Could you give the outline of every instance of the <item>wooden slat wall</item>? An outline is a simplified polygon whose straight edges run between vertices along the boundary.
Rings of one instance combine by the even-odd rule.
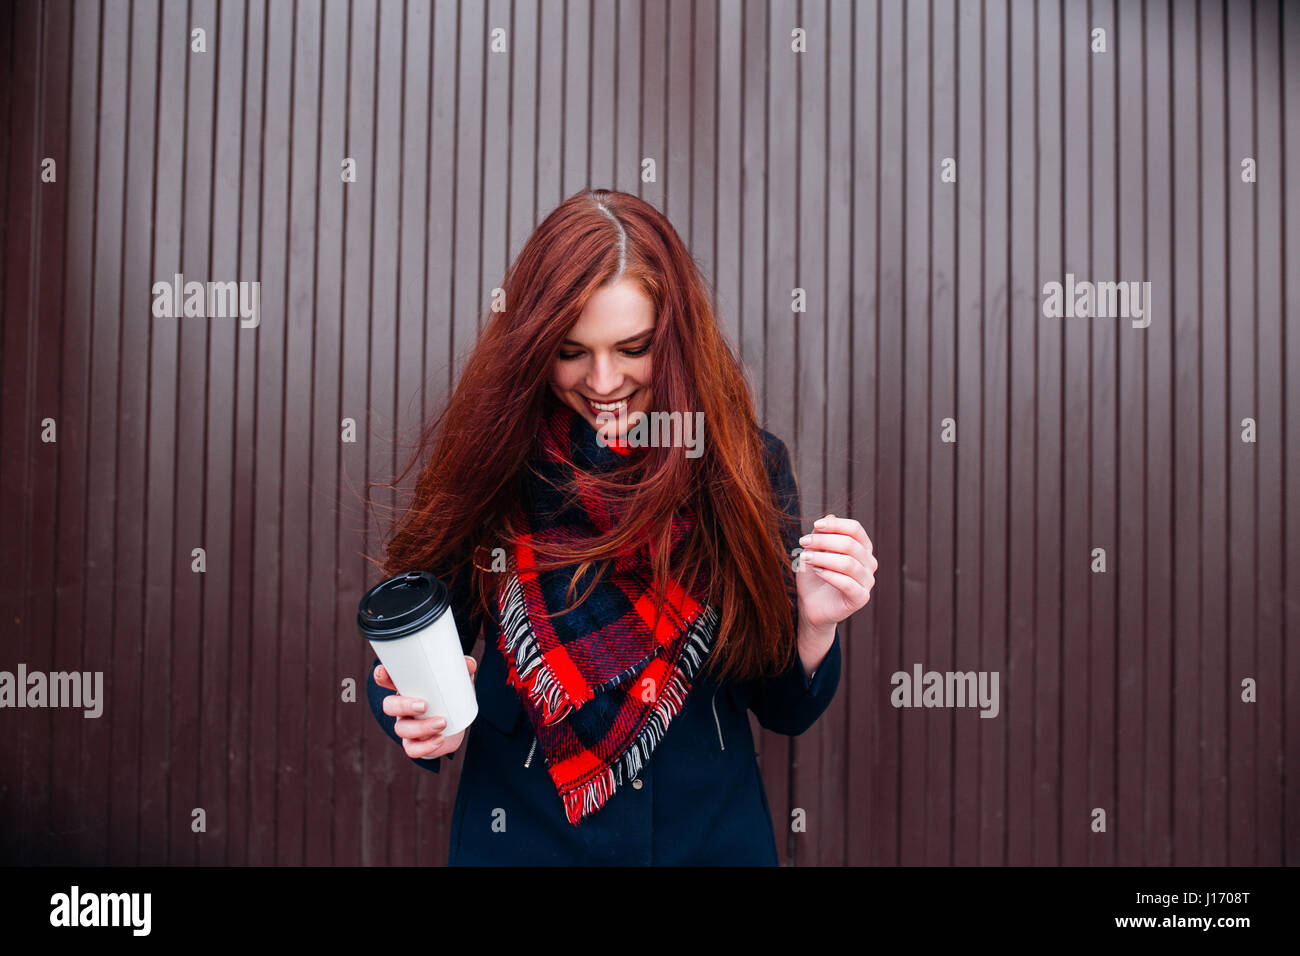
[[[1294,477],[1300,467],[1300,341],[1289,313],[1300,298],[1300,141],[1300,15],[1279,2],[663,2],[222,2],[19,0],[0,9],[3,192],[0,669],[104,671],[105,717],[53,709],[0,712],[0,858],[31,863],[442,864],[459,767],[419,774],[377,729],[364,702],[340,703],[341,681],[363,682],[370,655],[350,622],[383,540],[357,492],[395,473],[418,424],[444,400],[512,255],[551,207],[590,183],[636,192],[666,211],[714,284],[721,322],[750,370],[764,421],[795,453],[806,514],[852,514],[869,530],[881,566],[871,603],[845,626],[843,683],[827,715],[797,740],[761,732],[759,747],[783,861],[798,864],[1282,864],[1300,859],[1300,790],[1283,784],[1300,760],[1300,507]],[[150,284],[180,271],[189,279],[260,279],[262,325],[150,318]],[[889,675],[912,668],[999,671],[1002,713],[893,708]],[[1042,317],[1042,285],[1065,277],[1152,282],[1152,321]],[[357,161],[357,183],[338,182],[343,156]],[[195,26],[207,29],[207,54],[188,51]],[[57,183],[40,182],[42,158],[58,161]],[[340,442],[343,418],[357,420],[359,442]],[[493,29],[506,30],[507,54],[489,52]],[[1258,442],[1240,441],[1244,417],[1258,421]],[[57,444],[40,441],[44,418],[57,420]],[[1241,182],[1243,158],[1258,162],[1258,182]],[[1090,571],[1092,548],[1106,549],[1106,573]],[[790,51],[794,27],[807,31],[807,53]],[[1241,701],[1242,679],[1258,682],[1258,702]],[[793,288],[806,292],[808,312],[791,314]],[[195,547],[206,549],[206,574],[189,569]],[[193,808],[206,810],[206,833],[191,831]],[[657,179],[641,181],[641,158],[655,159]],[[938,440],[950,416],[959,441]]]

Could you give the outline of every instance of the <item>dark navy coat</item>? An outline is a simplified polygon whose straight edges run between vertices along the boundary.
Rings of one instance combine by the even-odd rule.
[[[790,737],[805,732],[827,708],[838,686],[841,667],[839,630],[828,654],[810,681],[797,654],[781,676],[764,681],[718,683],[702,675],[693,682],[683,709],[676,715],[637,779],[618,788],[602,808],[575,827],[569,823],[517,693],[507,684],[505,662],[497,645],[498,621],[484,620],[485,650],[474,681],[480,712],[453,758],[465,760],[451,821],[449,865],[778,865],[771,817],[746,710],[753,710],[761,726]],[[798,515],[799,497],[787,450],[780,440],[763,430],[772,484],[788,514]],[[401,747],[394,728],[396,718],[383,713],[382,699],[392,693],[374,683],[374,661],[367,682],[370,707],[383,730]],[[470,600],[468,590],[452,586],[452,610],[461,635],[468,636]],[[422,770],[438,772],[441,759],[407,758]],[[797,533],[787,536],[787,554],[797,546]]]

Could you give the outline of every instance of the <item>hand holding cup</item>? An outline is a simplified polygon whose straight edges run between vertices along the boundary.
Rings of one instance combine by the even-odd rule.
[[[446,726],[445,718],[437,716],[426,718],[422,716],[428,704],[422,699],[395,693],[384,698],[382,706],[385,714],[396,717],[394,731],[402,740],[403,748],[410,758],[434,759],[456,751],[461,746],[466,730],[445,737],[442,732]],[[397,689],[384,666],[380,663],[373,672],[376,685],[393,691]],[[466,655],[465,662],[472,683],[475,679],[478,664],[473,657]]]

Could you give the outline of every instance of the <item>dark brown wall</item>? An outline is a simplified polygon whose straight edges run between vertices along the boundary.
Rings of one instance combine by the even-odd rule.
[[[727,3],[65,2],[23,0],[0,8],[3,166],[0,669],[104,671],[104,717],[53,709],[0,711],[0,858],[30,862],[441,864],[458,773],[419,773],[377,728],[364,702],[340,703],[341,681],[363,682],[370,655],[350,622],[382,540],[355,493],[402,462],[396,444],[439,404],[513,253],[552,206],[589,183],[636,192],[665,209],[715,285],[722,321],[752,373],[766,423],[795,453],[807,512],[857,516],[881,562],[871,602],[845,629],[843,683],[829,712],[801,739],[762,734],[761,756],[783,860],[800,864],[1278,864],[1300,859],[1299,751],[1300,621],[1300,338],[1291,319],[1300,289],[1300,141],[1300,15],[1279,3]],[[180,271],[193,280],[260,280],[262,323],[151,317],[150,284]],[[1002,711],[892,708],[890,674],[919,662],[928,669],[999,671]],[[1152,320],[1044,317],[1041,288],[1069,272],[1081,279],[1151,281]],[[339,183],[341,157],[356,157],[358,182]],[[505,27],[509,52],[489,53],[490,29]],[[188,51],[193,26],[207,29],[207,54]],[[358,421],[358,443],[340,442],[341,419]],[[807,833],[788,832],[793,807],[807,811]],[[790,52],[793,27],[807,30],[807,53]],[[641,182],[641,157],[657,161],[657,181]],[[57,182],[41,182],[42,158],[57,160]],[[1092,548],[1106,549],[1106,573],[1090,571]],[[207,832],[191,832],[192,808],[206,809]],[[1258,182],[1242,182],[1242,158],[1258,162]],[[1244,417],[1258,421],[1258,441],[1240,440]],[[1091,52],[1091,29],[1105,29],[1107,52]],[[1242,679],[1257,681],[1258,702],[1241,701]],[[56,419],[57,443],[42,442],[42,419]],[[206,573],[190,571],[194,547],[206,549]],[[956,158],[958,182],[943,181],[943,158]],[[1106,810],[1107,831],[1092,832],[1092,808]],[[809,309],[790,312],[796,286]]]

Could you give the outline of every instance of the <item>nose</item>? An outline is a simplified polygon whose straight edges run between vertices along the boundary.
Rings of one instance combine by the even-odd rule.
[[[592,394],[606,398],[615,397],[622,384],[622,374],[615,369],[614,363],[610,357],[598,355],[594,358],[592,368],[586,379],[586,386]]]

